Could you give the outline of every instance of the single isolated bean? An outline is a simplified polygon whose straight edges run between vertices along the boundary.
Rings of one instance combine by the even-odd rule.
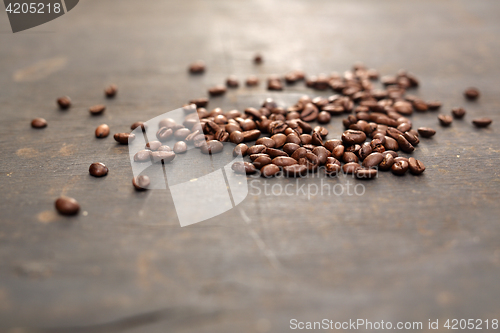
[[[114,133],[114,138],[118,143],[123,144],[127,144],[135,139],[135,135],[131,133],[116,133],[115,135]]]
[[[106,109],[106,106],[101,104],[97,105],[95,105],[89,108],[89,112],[93,115],[99,115],[103,114]]]
[[[429,138],[435,135],[436,131],[434,129],[427,127],[420,127],[419,129],[418,127],[418,132],[421,136],[425,138]]]
[[[104,92],[106,97],[109,98],[114,98],[116,95],[118,91],[118,89],[117,85],[113,84],[112,84],[105,88]]]
[[[109,170],[108,169],[103,163],[92,163],[89,168],[89,174],[95,177],[102,177],[107,175]]]
[[[133,130],[140,126],[143,131],[146,129],[147,129],[147,124],[141,121],[140,121],[133,123],[130,128],[132,129],[130,130]]]
[[[399,161],[395,161],[391,168],[392,173],[399,176],[404,175],[407,171],[409,167],[409,163],[403,160],[397,160]]]
[[[76,215],[80,209],[80,205],[78,203],[74,198],[64,196],[60,196],[55,202],[55,207],[58,212],[63,215]]]
[[[71,100],[68,96],[64,96],[57,99],[57,103],[60,108],[60,109],[65,110],[71,107]]]
[[[489,126],[492,122],[492,119],[484,117],[485,118],[477,118],[472,121],[473,124],[477,127],[481,128]]]
[[[36,118],[32,120],[31,125],[34,128],[39,129],[47,127],[47,121],[45,119],[41,118]]]
[[[199,74],[204,73],[205,69],[205,62],[201,60],[197,60],[189,65],[189,72],[193,74]]]
[[[480,95],[479,89],[472,87],[470,88],[469,88],[464,91],[464,95],[467,99],[472,100],[476,100]]]
[[[459,119],[463,118],[465,116],[466,112],[466,110],[464,108],[460,107],[454,107],[456,108],[452,108],[451,112],[454,118]]]
[[[409,169],[411,173],[415,175],[419,175],[425,171],[425,165],[420,161],[412,157],[410,157],[408,161]]]
[[[144,175],[140,175],[140,176],[135,177],[132,179],[132,183],[134,187],[137,191],[142,191],[147,190],[150,184],[150,180],[148,176]]]
[[[439,114],[438,119],[440,123],[443,127],[447,127],[450,126],[453,121],[453,118],[451,116],[447,115],[440,115]]]

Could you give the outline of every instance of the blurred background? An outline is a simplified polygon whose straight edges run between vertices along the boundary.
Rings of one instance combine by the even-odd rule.
[[[0,107],[2,118],[0,177],[0,263],[0,326],[11,332],[63,331],[96,332],[289,332],[291,318],[306,321],[364,319],[375,321],[421,321],[471,318],[492,319],[500,313],[499,179],[498,175],[500,83],[500,1],[398,1],[394,0],[362,1],[193,0],[183,1],[82,0],[70,13],[36,28],[13,34],[5,12],[0,13]],[[399,179],[388,174],[369,184],[364,197],[248,197],[240,207],[198,225],[180,229],[169,191],[134,192],[130,182],[132,175],[125,146],[117,146],[111,137],[99,142],[92,134],[97,125],[106,122],[114,133],[127,131],[134,121],[144,121],[183,105],[192,98],[207,96],[207,88],[225,82],[227,75],[236,75],[242,81],[251,74],[262,79],[259,88],[240,87],[208,105],[228,109],[259,105],[267,95],[292,104],[300,94],[328,96],[331,92],[313,92],[302,83],[269,95],[264,84],[267,76],[301,68],[307,75],[349,70],[358,60],[386,75],[404,68],[418,76],[422,86],[413,94],[442,102],[441,114],[456,106],[465,106],[469,117],[447,129],[440,129],[435,113],[413,116],[415,126],[431,126],[439,131],[435,138],[414,153],[428,165],[424,176]],[[70,219],[56,215],[52,203],[61,193],[78,199],[85,213]],[[105,181],[89,178],[88,164],[103,161],[111,170]],[[462,91],[469,86],[477,86],[483,95],[476,104],[463,100]],[[208,65],[203,76],[189,76],[187,66],[200,58]],[[482,116],[493,118],[493,125],[482,132],[473,128],[470,119]],[[66,113],[56,109],[55,98],[66,95],[73,99],[74,107]],[[115,100],[105,101],[102,91],[109,83],[117,83],[120,92]],[[88,106],[105,102],[109,108],[101,118],[89,117]],[[41,132],[30,129],[29,122],[36,117],[46,118],[50,125]],[[335,118],[328,127],[335,138],[342,134],[341,118]],[[256,66],[252,60],[257,52],[264,56],[264,64]]]

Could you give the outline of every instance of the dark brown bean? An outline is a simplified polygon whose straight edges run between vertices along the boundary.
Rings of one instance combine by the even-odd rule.
[[[248,147],[246,144],[242,143],[241,143],[237,145],[236,145],[233,150],[233,156],[235,157],[239,155],[240,155],[243,157],[247,155]]]
[[[190,100],[189,104],[194,104],[199,108],[205,107],[207,106],[209,101],[208,98],[202,97],[203,98],[198,98]]]
[[[283,151],[287,153],[290,156],[298,149],[301,147],[297,144],[293,143],[288,143],[283,146]]]
[[[374,139],[369,143],[373,153],[374,152],[382,153],[386,150],[386,146],[385,147],[383,143],[382,145],[382,141],[378,139]],[[384,137],[385,141],[387,146],[390,146],[392,148],[396,147],[397,149],[397,141],[389,137]],[[395,146],[394,144],[395,142]]]
[[[261,64],[263,61],[263,57],[260,53],[256,53],[253,59],[253,60],[255,64]]]
[[[211,154],[209,155],[216,154],[222,152],[224,146],[223,145],[221,142],[214,140],[210,140],[200,147],[202,153],[205,154]]]
[[[316,120],[316,117],[317,119],[319,113],[318,109],[315,105],[311,103],[307,103],[301,113],[301,118],[303,121],[310,122]]]
[[[230,88],[236,88],[240,85],[239,84],[237,77],[233,76],[229,76],[226,80],[226,86]]]
[[[436,131],[434,129],[427,127],[420,127],[419,129],[418,127],[418,132],[421,136],[425,138],[429,138],[435,135]]]
[[[386,171],[390,170],[392,166],[395,162],[393,155],[389,154],[385,154],[387,155],[384,155],[383,159],[378,166],[378,168],[382,171]]]
[[[258,158],[262,156],[269,157],[269,155],[260,153],[258,154],[253,154],[249,156],[251,161],[255,161]]]
[[[209,95],[213,97],[218,96],[220,96],[226,93],[226,87],[222,85],[217,85],[208,89],[208,91]]]
[[[272,148],[267,148],[265,153],[269,155],[272,159],[273,158],[281,156],[287,156],[289,155],[285,152],[284,151]]]
[[[57,99],[57,103],[60,109],[65,110],[71,107],[71,100],[68,96],[64,96]]]
[[[312,145],[321,146],[323,145],[322,137],[321,137],[320,133],[316,132],[314,132],[311,137],[312,137],[311,142]]]
[[[45,119],[41,118],[36,118],[32,120],[31,125],[34,128],[39,129],[47,127],[47,121]],[[108,135],[109,133],[109,127],[108,129]]]
[[[415,175],[419,175],[425,171],[425,165],[420,161],[412,157],[410,157],[408,163],[410,172]]]
[[[259,154],[265,154],[267,150],[267,147],[263,145],[255,145],[248,148],[247,153],[248,155]]]
[[[331,114],[325,111],[320,111],[317,117],[317,119],[318,123],[322,124],[326,124],[330,122],[331,118]]]
[[[89,108],[89,112],[93,115],[99,115],[103,114],[106,109],[106,106],[101,104],[97,105],[95,105]]]
[[[268,164],[264,166],[263,166],[261,170],[261,176],[267,178],[274,177],[279,174],[280,170],[280,168],[276,165],[272,164]]]
[[[361,179],[373,179],[377,177],[378,173],[377,169],[371,169],[373,168],[368,169],[360,168],[361,169],[357,169],[355,173],[356,178]]]
[[[251,131],[247,131],[243,132],[244,140],[244,142],[253,141],[257,140],[260,137],[261,133],[259,130],[249,130]]]
[[[363,162],[362,165],[367,168],[370,168],[378,166],[382,161],[384,159],[384,155],[378,152],[374,152],[366,157]]]
[[[285,134],[280,133],[273,135],[271,138],[274,142],[275,143],[274,148],[280,148],[284,146],[287,141],[287,137]]]
[[[234,172],[240,174],[252,174],[256,172],[256,168],[255,167],[252,163],[246,162],[234,162],[231,167]]]
[[[118,133],[114,134],[114,140],[121,144],[127,144],[135,139],[135,135],[132,133]]]
[[[259,79],[254,75],[250,75],[252,76],[247,77],[246,81],[246,85],[249,87],[253,87],[258,85],[259,83]]]
[[[268,148],[274,148],[275,146],[275,141],[272,139],[268,137],[261,137],[256,141],[256,145],[263,145],[267,147]]]
[[[405,132],[403,135],[407,141],[411,143],[414,146],[418,145],[420,141],[419,142],[418,136],[409,132]]]
[[[440,109],[440,108],[442,104],[440,101],[428,101],[427,104],[429,110],[436,110]]]
[[[294,159],[290,157],[286,157],[280,156],[281,157],[277,157],[272,160],[272,163],[280,167],[290,166],[291,165],[299,163]]]
[[[244,136],[242,132],[238,131],[233,131],[229,136],[229,141],[235,144],[239,144],[244,141]]]
[[[205,62],[201,60],[199,60],[194,62],[189,65],[189,72],[193,74],[199,74],[204,73],[206,67],[205,66]]]
[[[140,126],[144,132],[145,129],[147,129],[147,124],[141,121],[140,121],[133,123],[130,128],[132,129],[130,130],[133,130]]]
[[[110,84],[109,86],[104,89],[104,93],[107,98],[114,98],[116,95],[118,91],[118,89],[117,85],[113,84]]]
[[[295,165],[288,165],[283,167],[283,172],[286,177],[301,177],[306,175],[308,170],[307,166],[305,165],[293,164]]]
[[[141,176],[133,177],[132,182],[132,183],[134,187],[137,191],[142,191],[147,190],[150,184],[150,180],[148,176],[144,175],[139,175]]]
[[[467,99],[472,100],[476,100],[480,95],[480,93],[478,89],[476,88],[470,87],[472,88],[469,88],[464,91],[464,95]]]
[[[80,209],[80,205],[78,203],[74,198],[64,196],[60,196],[55,202],[55,207],[58,212],[63,215],[76,215]]]
[[[463,118],[465,116],[466,112],[466,110],[464,108],[460,107],[455,107],[453,108],[452,108],[451,112],[454,118],[459,119]]]
[[[320,166],[326,164],[327,158],[330,157],[331,153],[325,148],[321,146],[319,147],[315,147],[312,151],[313,155],[314,153],[318,158]]]
[[[440,123],[443,127],[447,127],[450,126],[453,121],[453,118],[451,116],[447,115],[440,115],[439,114],[438,119]]]
[[[108,169],[103,163],[92,163],[89,168],[89,174],[95,177],[102,177],[107,175],[109,170]]]
[[[395,128],[391,127],[388,127],[387,130],[387,136],[391,137],[396,140],[398,140],[397,139],[399,135],[403,135],[403,132],[400,131]]]
[[[481,128],[489,126],[492,122],[492,119],[484,117],[482,118],[477,118],[471,121],[477,127]]]
[[[338,164],[328,163],[327,165],[326,163],[325,171],[326,175],[330,176],[331,177],[338,176],[342,168],[340,164]]]
[[[397,140],[399,147],[403,152],[409,153],[413,152],[415,148],[414,147],[403,135],[400,135]]]
[[[288,134],[287,137],[286,142],[288,143],[301,144],[302,144],[302,141],[300,137],[296,134]]]
[[[358,162],[358,158],[354,153],[350,152],[344,152],[343,156],[342,158],[345,163],[356,162],[356,163]]]
[[[366,142],[361,145],[361,149],[358,151],[358,155],[362,161],[364,159],[373,152],[373,150],[371,144],[372,143]],[[374,141],[373,139],[372,142]]]
[[[336,147],[340,145],[342,145],[342,141],[337,139],[332,139],[334,140],[329,140],[325,142],[324,143],[324,147],[330,151],[331,151]]]
[[[312,140],[312,136],[308,134],[302,134],[301,136],[300,134],[301,143],[304,145],[311,144]]]
[[[177,142],[176,142],[173,148],[174,153],[178,154],[182,154],[187,152],[187,144],[183,141],[179,141]]]
[[[337,159],[341,159],[344,153],[345,149],[346,148],[342,145],[337,145],[332,151],[332,156]]]
[[[356,130],[346,130],[342,135],[342,140],[344,144],[348,145],[361,144],[364,142],[366,138],[366,134],[362,131]]]
[[[301,148],[296,149],[291,156],[291,157],[297,161],[306,156],[307,152],[307,149],[303,147],[299,147]]]
[[[253,161],[254,166],[258,169],[260,169],[265,166],[271,163],[272,159],[272,158],[264,154],[263,155],[258,157],[254,160]]]
[[[409,167],[409,163],[403,160],[398,160],[400,161],[395,161],[391,168],[392,173],[399,176],[404,175],[407,171]]]
[[[344,173],[347,174],[355,174],[357,170],[361,168],[361,167],[358,163],[352,162],[344,164],[342,168]]]

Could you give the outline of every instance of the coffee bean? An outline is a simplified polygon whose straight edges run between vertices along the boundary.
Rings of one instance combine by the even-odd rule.
[[[301,120],[308,122],[315,121],[318,116],[319,112],[317,107],[313,104],[311,103],[307,103],[301,113]]]
[[[301,165],[305,165],[308,169],[308,171],[313,172],[317,171],[318,168],[320,163],[319,162],[319,158],[313,153],[309,151],[308,150],[305,157],[299,159],[298,163]]]
[[[280,167],[283,167],[299,163],[294,159],[290,157],[279,156],[281,157],[277,157],[272,160],[272,163]]]
[[[252,174],[256,172],[256,168],[255,167],[252,163],[246,162],[234,162],[231,167],[234,172],[240,174]]]
[[[361,179],[373,179],[377,177],[378,173],[377,169],[368,169],[360,168],[355,171],[355,174],[356,178]]]
[[[197,148],[199,148],[206,143],[205,136],[202,134],[197,134],[193,139],[193,145]],[[187,140],[187,137],[186,138]]]
[[[229,139],[229,133],[228,133],[223,129],[221,128],[215,133],[214,138],[216,140],[222,142],[227,142]]]
[[[106,110],[106,106],[101,104],[99,105],[95,105],[89,108],[89,112],[93,115],[100,115]]]
[[[296,134],[295,134],[291,133],[293,134],[288,134],[287,137],[286,142],[288,143],[301,144],[302,142],[301,138]]]
[[[237,88],[239,85],[238,79],[234,76],[229,76],[226,80],[226,86],[230,88]]]
[[[460,107],[455,107],[453,108],[452,108],[451,112],[454,118],[459,119],[463,118],[465,116],[466,112],[466,110],[464,108]]]
[[[303,147],[299,147],[301,148],[296,149],[291,156],[291,157],[297,161],[306,156],[307,152],[307,149]]]
[[[391,168],[392,173],[399,176],[404,175],[407,171],[409,167],[409,163],[403,160],[398,160],[400,161],[395,161]]]
[[[150,149],[152,151],[156,151],[160,146],[161,148],[162,144],[160,141],[151,141],[147,143],[146,143],[145,147],[146,149]]]
[[[398,157],[398,153],[394,151],[390,150],[388,150],[382,153],[385,157],[388,154],[392,155],[394,158]]]
[[[158,125],[159,128],[163,128],[164,127],[169,128],[173,130],[176,130],[178,125],[176,121],[174,119],[170,118],[165,118],[161,120],[160,121]]]
[[[208,98],[202,97],[203,98],[199,98],[191,100],[190,101],[189,103],[191,104],[195,104],[198,108],[201,108],[206,107],[209,101]]]
[[[217,85],[208,89],[208,91],[209,95],[213,97],[220,96],[226,93],[226,87],[222,85]]]
[[[204,73],[205,69],[205,62],[201,60],[199,60],[190,64],[189,68],[189,72],[193,74],[199,74]]]
[[[404,101],[396,101],[393,106],[395,110],[396,111],[401,114],[406,115],[411,115],[413,111],[413,108],[411,103]]]
[[[172,148],[167,145],[163,145],[161,146],[156,150],[159,151],[169,151],[169,152],[173,151]]]
[[[344,164],[342,168],[344,173],[347,174],[355,174],[357,170],[361,168],[361,167],[358,163],[354,162],[352,162]]]
[[[253,162],[254,166],[258,169],[261,169],[262,167],[271,163],[272,159],[270,156],[263,154],[262,155],[262,156],[257,157]]]
[[[131,133],[118,133],[114,134],[114,140],[121,144],[129,144],[129,142],[131,142],[135,139],[135,135]]]
[[[130,130],[133,130],[140,126],[143,131],[146,129],[147,129],[147,124],[143,122],[140,121],[133,123],[130,128],[132,129]]]
[[[480,95],[479,89],[471,87],[466,90],[465,89],[464,95],[467,99],[472,100],[476,100]]]
[[[150,180],[148,176],[144,175],[139,175],[141,176],[133,177],[132,182],[132,183],[134,187],[137,191],[142,191],[147,190],[150,184]]]
[[[253,162],[254,161],[258,158],[262,156],[269,157],[269,155],[261,153],[257,153],[259,154],[253,154],[249,156],[251,161]]]
[[[275,143],[274,148],[280,148],[284,146],[287,141],[287,137],[285,134],[280,133],[273,135],[271,138],[274,142]]]
[[[163,127],[162,127],[157,131],[156,135],[157,139],[162,142],[169,140],[173,135],[173,132],[171,128]]]
[[[252,75],[246,79],[246,85],[249,87],[257,86],[259,84],[259,80],[256,76]]]
[[[411,130],[411,124],[404,122],[406,123],[400,123],[402,124],[398,125],[397,129],[402,132],[403,132],[403,133],[408,131]]]
[[[274,177],[279,174],[280,170],[281,169],[277,166],[273,164],[268,164],[264,166],[263,166],[261,170],[261,176],[267,178]]]
[[[427,102],[427,105],[429,110],[436,110],[440,109],[440,108],[442,104],[441,102],[437,101],[431,101]]]
[[[274,121],[269,124],[268,128],[268,132],[272,135],[285,132],[285,131],[288,127],[288,125],[284,122],[280,120],[276,121]]]
[[[254,57],[253,61],[254,61],[255,64],[261,64],[263,62],[263,58],[261,54],[257,53]]]
[[[244,141],[244,136],[242,132],[238,131],[234,131],[230,134],[229,139],[229,141],[235,144],[239,144]]]
[[[182,154],[187,152],[187,144],[183,141],[179,141],[177,142],[176,142],[173,148],[174,153],[178,154]]]
[[[325,171],[326,175],[330,176],[331,177],[338,176],[342,168],[340,165],[341,164],[336,164],[328,163],[327,165],[326,163]]]
[[[261,133],[259,130],[249,130],[251,131],[247,131],[243,132],[244,140],[244,142],[254,141],[258,139],[260,137]]]
[[[391,127],[388,127],[387,130],[387,136],[391,137],[396,140],[401,135],[403,135],[403,132],[400,131],[395,128]]]
[[[414,147],[403,135],[400,135],[397,140],[399,147],[402,151],[406,153],[410,153],[414,151],[415,148]]]
[[[248,148],[247,153],[249,155],[257,154],[266,153],[267,149],[268,149],[266,146],[262,145],[255,145]]]
[[[272,159],[273,158],[281,156],[287,156],[289,155],[285,152],[284,151],[272,148],[267,148],[265,153],[269,155]]]
[[[64,96],[57,99],[57,104],[58,104],[60,109],[65,110],[71,107],[71,100],[68,96]]]
[[[440,115],[439,114],[438,119],[440,123],[443,127],[447,127],[450,126],[453,120],[453,118],[451,116],[447,115]]]
[[[383,143],[382,145],[382,141],[378,139],[374,139],[370,142],[370,146],[373,152],[383,153],[386,149],[386,146],[397,149],[398,147],[396,140],[393,139],[389,137],[384,137],[386,143],[385,147]]]
[[[402,161],[409,163],[409,159],[407,157],[399,156],[397,157],[395,157],[394,160],[395,162]]]
[[[318,157],[319,163],[320,165],[324,165],[326,162],[328,157],[330,157],[331,153],[325,148],[321,146],[319,147],[315,147],[312,151],[312,153],[316,155]]]
[[[58,212],[63,215],[76,215],[80,209],[80,206],[77,201],[74,198],[62,196],[55,201],[55,207]]]
[[[426,168],[422,162],[412,157],[411,156],[408,163],[410,172],[415,175],[419,175],[424,172]]]
[[[287,153],[290,156],[298,149],[301,147],[297,144],[293,143],[288,143],[283,146],[283,151]]]
[[[31,125],[33,128],[37,128],[38,129],[47,127],[47,121],[45,119],[41,118],[36,118],[32,120]],[[109,131],[108,129],[108,133],[109,135]]]
[[[103,163],[92,163],[89,168],[89,174],[95,177],[102,177],[107,175],[109,170],[108,169]]]
[[[373,152],[373,150],[371,144],[372,143],[365,142],[361,147],[362,148],[358,151],[358,155],[362,161],[364,159],[369,155]],[[374,141],[373,139],[372,142]],[[376,142],[375,143],[376,145]]]
[[[158,163],[162,161],[165,163],[169,163],[170,162],[175,158],[176,154],[172,151],[154,151],[156,152],[151,152],[151,154],[150,155],[154,163]]]
[[[174,132],[174,136],[176,140],[182,141],[186,139],[186,138],[191,132],[189,129],[185,128],[180,128]]]
[[[343,156],[342,158],[345,163],[356,162],[356,163],[358,162],[358,158],[354,153],[350,152],[344,152]]]
[[[317,117],[317,119],[318,123],[323,124],[329,123],[331,119],[331,114],[325,111],[320,111]]]
[[[436,131],[434,129],[427,127],[420,127],[419,129],[418,127],[418,132],[421,136],[425,138],[429,138],[435,135]]]
[[[424,101],[420,99],[415,99],[412,104],[415,110],[421,112],[427,111],[428,109],[428,104]]]
[[[312,145],[321,146],[323,145],[322,137],[321,136],[318,132],[314,132],[312,135],[311,143]]]
[[[325,142],[324,143],[324,147],[330,151],[331,151],[336,147],[340,145],[342,145],[342,141],[337,139],[333,139],[335,140],[329,140]]]
[[[222,152],[223,148],[223,144],[221,142],[214,140],[212,140],[207,142],[203,145],[200,148],[202,153],[205,154],[211,154],[209,155],[216,154]]]
[[[391,169],[392,166],[395,162],[393,155],[389,154],[385,154],[387,155],[383,155],[383,159],[378,166],[379,170],[383,171],[387,171]]]
[[[268,79],[267,84],[267,89],[271,91],[279,91],[283,90],[283,86],[281,81],[279,78],[275,77],[272,77]]]
[[[484,117],[482,118],[477,118],[473,120],[472,119],[472,123],[477,127],[481,127],[480,128],[489,126],[492,122],[492,119]]]
[[[342,145],[339,145],[334,148],[333,147],[332,153],[331,153],[333,157],[337,159],[341,159],[344,153],[345,149],[346,148]]]
[[[418,136],[414,134],[409,132],[405,132],[403,135],[407,141],[411,143],[414,146],[418,145],[420,141],[419,142]]]
[[[114,98],[116,95],[118,91],[118,87],[114,84],[112,84],[110,85],[104,89],[104,93],[107,98]]]
[[[243,157],[247,155],[248,147],[246,144],[242,143],[236,145],[233,150],[233,157],[240,155]]]
[[[344,144],[348,145],[361,144],[365,141],[366,137],[366,135],[364,132],[356,130],[346,130],[342,135],[342,140]]]
[[[378,152],[374,152],[366,157],[362,163],[363,167],[370,168],[378,166],[383,160],[385,156]]]
[[[283,172],[286,177],[301,177],[306,175],[308,170],[307,166],[305,165],[293,164],[295,165],[288,165],[283,167]]]
[[[150,157],[151,151],[149,150],[140,150],[142,151],[138,151],[134,156],[134,161],[137,162],[148,162],[151,160]]]

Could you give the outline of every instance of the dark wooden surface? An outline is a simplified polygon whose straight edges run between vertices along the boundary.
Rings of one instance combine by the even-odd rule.
[[[500,314],[499,130],[500,42],[499,1],[201,1],[87,1],[57,20],[23,33],[11,34],[5,13],[0,14],[0,104],[2,119],[0,177],[0,328],[28,327],[50,331],[119,332],[288,332],[290,319],[312,321],[327,318],[337,321],[362,318],[374,321],[420,321],[471,318],[492,319]],[[233,73],[242,79],[250,74],[265,75],[301,68],[310,74],[347,70],[357,60],[388,75],[406,67],[421,79],[420,97],[443,101],[442,114],[454,106],[464,106],[469,114],[446,130],[438,126],[436,113],[416,114],[412,119],[416,126],[429,125],[439,130],[433,139],[423,141],[414,154],[428,166],[422,177],[397,177],[384,173],[375,181],[363,182],[367,189],[363,196],[249,196],[239,207],[210,220],[185,228],[180,228],[169,191],[133,192],[126,146],[117,146],[111,136],[103,140],[94,139],[93,132],[98,123],[108,123],[113,132],[126,131],[132,122],[149,119],[205,94],[206,88]],[[211,102],[210,106],[236,107],[257,106],[267,94],[262,84],[258,89],[241,88]],[[78,199],[85,213],[73,218],[58,217],[53,208],[54,199],[63,193]],[[187,63],[200,58],[207,62],[207,74],[194,78],[186,74]],[[291,102],[298,93],[316,94],[300,85],[272,95],[281,102]],[[103,161],[111,170],[105,179],[88,176],[89,163]],[[479,87],[483,95],[477,103],[465,102],[460,93],[470,85]],[[113,101],[104,100],[101,89],[112,81],[120,86],[119,96]],[[75,107],[63,113],[54,106],[56,96],[71,95]],[[476,130],[469,122],[476,116],[490,116],[494,122],[489,129]],[[87,107],[104,102],[109,106],[103,117],[90,117]],[[45,117],[50,125],[44,130],[31,130],[29,123],[34,117]],[[342,130],[340,117],[329,125],[332,139],[339,136]],[[265,63],[257,68],[250,60],[257,50],[265,56]],[[346,185],[347,178],[329,181]]]

